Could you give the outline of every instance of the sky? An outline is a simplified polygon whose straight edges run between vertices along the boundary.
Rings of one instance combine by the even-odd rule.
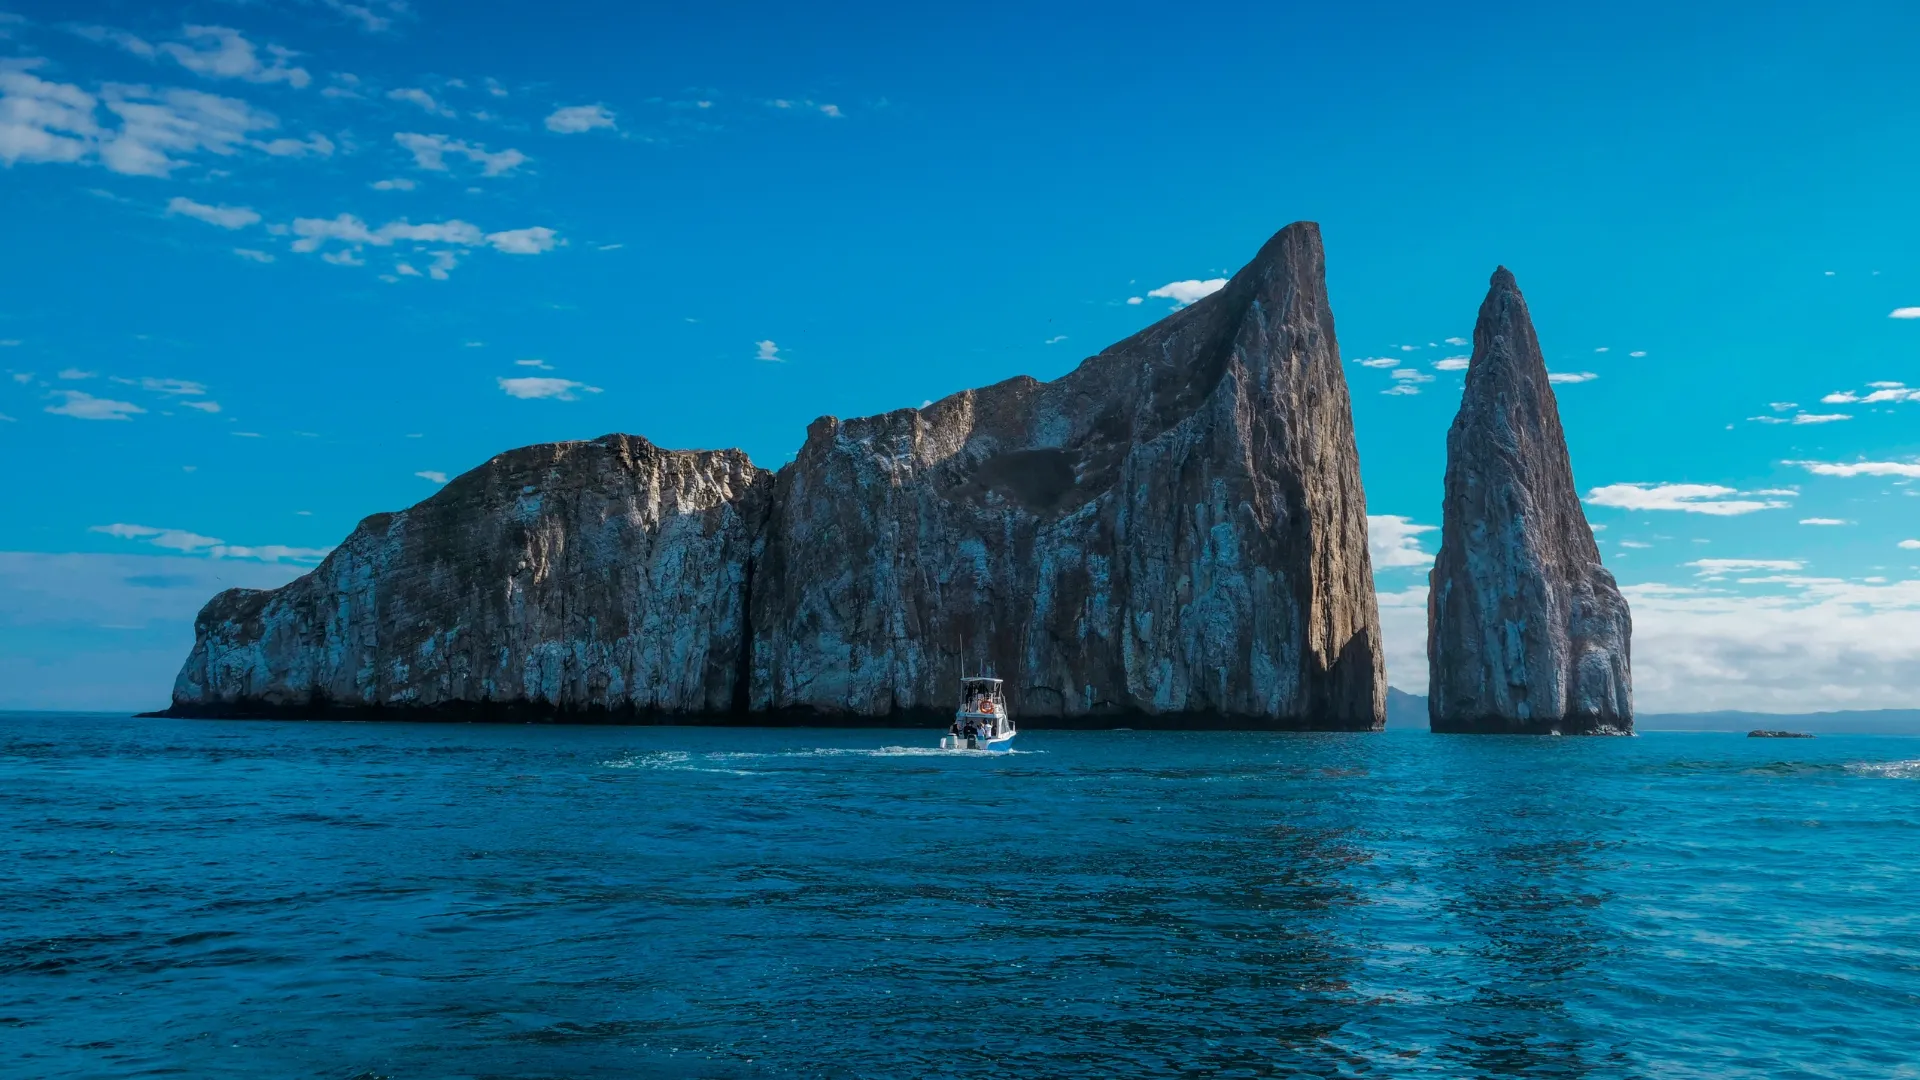
[[[408,506],[501,449],[627,431],[676,449],[739,446],[768,468],[789,460],[816,415],[865,416],[1023,374],[1049,379],[1206,292],[1290,221],[1319,221],[1366,487],[1391,683],[1423,692],[1425,575],[1437,540],[1445,446],[1475,313],[1495,265],[1515,271],[1545,347],[1588,516],[1633,609],[1635,695],[1641,712],[1912,707],[1920,695],[1920,71],[1910,62],[1920,14],[1911,4],[1273,4],[657,5],[406,0],[0,1],[0,449],[14,464],[0,524],[0,708],[158,708],[191,644],[194,612],[221,587],[271,587],[306,571],[364,515]]]

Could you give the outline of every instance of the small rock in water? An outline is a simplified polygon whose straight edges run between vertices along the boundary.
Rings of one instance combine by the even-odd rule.
[[[1782,730],[1756,729],[1748,733],[1748,738],[1815,738],[1809,733],[1794,732]]]

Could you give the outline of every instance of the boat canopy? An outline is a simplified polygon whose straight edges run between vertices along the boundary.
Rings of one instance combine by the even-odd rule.
[[[963,684],[968,686],[983,685],[999,686],[1003,683],[1001,679],[981,676],[963,677]]]

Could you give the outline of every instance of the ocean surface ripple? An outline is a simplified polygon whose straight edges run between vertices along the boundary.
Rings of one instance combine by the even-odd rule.
[[[937,753],[934,732],[197,722],[0,713],[0,1075],[30,1077],[584,1078],[589,1077],[1920,1077],[1920,740],[1869,736],[1787,741],[1664,732],[1627,739],[1026,731],[1012,756]]]

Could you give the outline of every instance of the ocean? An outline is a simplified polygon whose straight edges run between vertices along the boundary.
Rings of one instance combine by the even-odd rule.
[[[1624,738],[1024,731],[1012,756],[940,754],[934,730],[631,728],[192,721],[0,713],[0,1074],[10,1077],[631,1078],[664,1077],[1917,1077],[1920,1051],[1920,739],[1865,735],[1786,741],[1666,731]]]

